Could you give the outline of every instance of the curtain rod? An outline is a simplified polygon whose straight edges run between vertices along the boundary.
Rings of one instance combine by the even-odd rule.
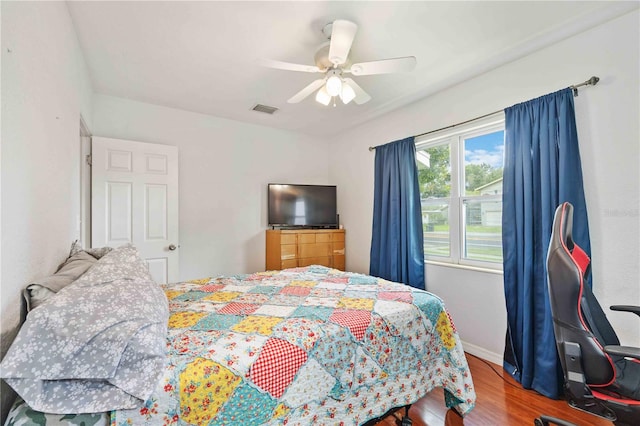
[[[440,131],[449,129],[455,127],[496,114],[505,110],[503,109],[496,111],[479,116],[468,120],[444,127],[434,130],[419,134],[414,136],[414,138],[425,136],[429,134],[435,133]],[[573,90],[574,97],[578,96],[578,87],[590,85],[596,85],[600,78],[596,76],[592,76],[591,78],[581,83],[569,86],[569,88]],[[382,145],[375,146],[370,146],[368,151],[374,151],[377,147]]]

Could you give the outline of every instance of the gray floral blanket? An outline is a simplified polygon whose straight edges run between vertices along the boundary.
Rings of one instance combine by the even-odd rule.
[[[138,407],[149,398],[163,372],[166,355],[166,341],[168,314],[168,303],[163,291],[151,278],[144,263],[133,246],[127,245],[114,250],[102,258],[75,282],[61,290],[58,294],[30,312],[25,323],[0,366],[1,376],[34,410],[60,414],[98,412]]]

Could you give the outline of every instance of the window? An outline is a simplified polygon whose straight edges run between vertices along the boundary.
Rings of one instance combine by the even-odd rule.
[[[497,269],[502,269],[502,183],[504,156],[504,114],[500,114],[478,120],[416,140],[416,157],[420,187],[424,234],[425,257],[430,260]]]

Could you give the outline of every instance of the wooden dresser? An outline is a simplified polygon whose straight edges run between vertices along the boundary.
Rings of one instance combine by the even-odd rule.
[[[304,229],[302,230],[266,230],[266,270],[278,270],[295,267],[309,266],[314,264],[326,266],[341,270],[345,270],[345,229]]]

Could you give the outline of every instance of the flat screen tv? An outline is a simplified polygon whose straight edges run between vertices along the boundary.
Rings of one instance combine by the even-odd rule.
[[[279,227],[337,228],[338,223],[337,210],[336,186],[322,185],[276,184],[270,183],[268,187],[268,221],[270,226]]]

